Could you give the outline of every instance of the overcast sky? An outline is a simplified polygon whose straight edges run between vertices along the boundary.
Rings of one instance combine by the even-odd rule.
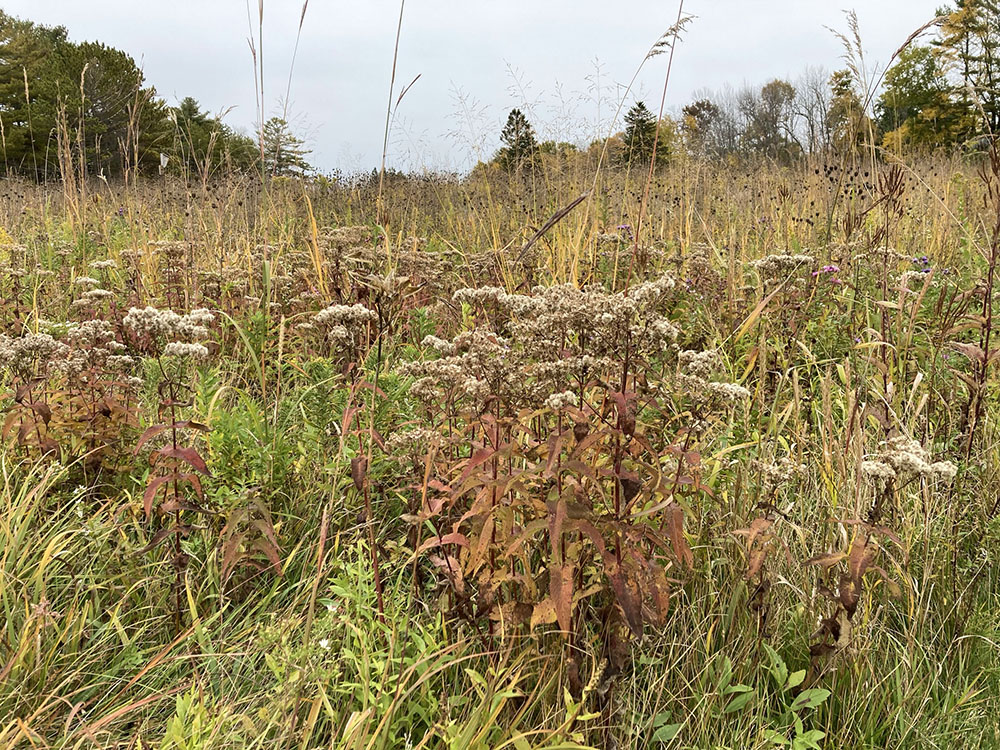
[[[507,114],[514,105],[524,109],[541,137],[586,142],[596,134],[598,119],[607,121],[650,46],[676,19],[678,4],[661,0],[409,0],[405,7],[395,92],[420,75],[397,109],[388,161],[401,168],[465,168],[479,156],[490,157]],[[686,0],[684,10],[694,16],[676,52],[667,101],[668,110],[678,111],[700,89],[763,83],[775,77],[794,79],[808,66],[841,67],[842,47],[827,27],[847,31],[843,9],[856,9],[869,62],[884,63],[913,30],[929,20],[944,0],[867,0],[844,6],[822,0]],[[170,104],[190,95],[214,113],[230,108],[225,121],[248,131],[257,119],[246,0],[0,0],[4,11],[41,23],[66,26],[73,41],[97,40],[127,51],[140,63],[149,81]],[[380,159],[399,0],[310,0],[306,15],[288,101],[289,121],[308,138],[314,164],[322,171],[371,169]],[[264,84],[267,115],[281,114],[302,0],[264,0]],[[627,103],[641,97],[656,112],[668,56],[660,55],[647,62]],[[257,0],[250,0],[253,25],[257,24]]]

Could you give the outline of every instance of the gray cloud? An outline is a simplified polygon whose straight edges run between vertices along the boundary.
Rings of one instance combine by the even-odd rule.
[[[420,73],[420,79],[398,107],[390,150],[390,163],[405,168],[467,166],[479,146],[484,157],[492,153],[508,109],[521,105],[543,136],[584,141],[595,134],[598,109],[605,120],[651,44],[676,18],[677,4],[647,0],[544,2],[537,0],[409,0],[405,11],[397,77],[397,91]],[[98,40],[125,50],[141,62],[148,79],[170,103],[190,94],[215,113],[228,108],[227,123],[250,130],[255,122],[255,96],[246,4],[238,0],[178,0],[137,3],[132,0],[6,0],[5,11],[45,24],[66,26],[73,40]],[[310,0],[289,96],[290,119],[308,135],[315,164],[322,169],[370,169],[380,158],[398,4],[389,0]],[[688,0],[684,10],[696,16],[676,53],[667,107],[677,109],[701,89],[795,77],[808,66],[840,67],[841,45],[824,25],[846,31],[843,11],[824,0]],[[869,61],[885,63],[910,32],[932,17],[941,0],[881,0],[856,8]],[[263,55],[265,69],[264,92],[267,114],[280,113],[302,4],[300,0],[265,0]],[[630,98],[644,98],[655,110],[667,61],[665,54],[648,61]],[[597,60],[600,66],[601,97],[597,96]],[[253,23],[256,28],[257,2],[252,2]]]

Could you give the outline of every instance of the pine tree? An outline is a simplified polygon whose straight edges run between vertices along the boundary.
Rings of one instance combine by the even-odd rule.
[[[263,173],[272,176],[286,176],[301,175],[313,169],[305,157],[312,151],[304,147],[304,141],[293,134],[287,121],[279,117],[272,117],[264,124],[262,133],[263,147]]]
[[[176,127],[172,154],[174,166],[181,166],[189,174],[204,174],[213,172],[222,167],[238,171],[249,171],[257,168],[259,161],[259,146],[255,140],[231,129],[219,119],[202,110],[199,103],[193,97],[185,97],[171,113]]]
[[[126,167],[152,169],[158,160],[160,150],[167,147],[170,141],[167,120],[168,109],[152,87],[146,86],[143,73],[131,56],[119,50],[96,42],[63,45],[60,49],[59,77],[61,84],[60,101],[65,103],[70,127],[84,128],[87,170],[92,174],[119,175]]]
[[[623,137],[623,147],[621,157],[622,162],[627,165],[648,163],[652,157],[657,128],[656,118],[648,109],[644,103],[640,101],[633,105],[625,117],[626,128]],[[661,151],[658,145],[657,161],[665,160],[665,149]]]
[[[5,169],[42,177],[48,138],[55,126],[52,104],[58,96],[55,83],[47,73],[57,46],[67,43],[67,31],[64,27],[46,28],[14,17],[0,11],[0,115],[4,125],[3,160]]]
[[[145,85],[144,76],[132,57],[121,51],[96,42],[75,43],[68,41],[65,27],[48,27],[21,20],[0,11],[0,117],[3,123],[2,156],[4,169],[46,178],[46,155],[55,149],[56,133],[68,128],[68,143],[85,148],[83,164],[87,174],[120,174],[125,167],[153,169],[158,160],[158,150],[167,134],[165,123],[166,109],[153,88]]]
[[[515,108],[509,113],[507,121],[501,133],[501,140],[504,145],[498,153],[496,158],[501,167],[507,171],[513,173],[536,164],[539,147],[532,127],[525,116],[519,109]]]

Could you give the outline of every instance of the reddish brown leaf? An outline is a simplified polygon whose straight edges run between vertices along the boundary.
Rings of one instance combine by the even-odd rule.
[[[606,546],[603,537],[593,524],[583,519],[572,519],[566,522],[566,528],[580,532],[589,538],[597,548],[603,558],[606,553]]]
[[[508,633],[520,626],[531,621],[534,610],[532,605],[522,602],[511,601],[500,605],[494,604],[490,612],[489,616],[492,621],[499,623],[501,633]]]
[[[170,445],[166,445],[154,452],[153,457],[160,456],[164,458],[173,458],[182,460],[187,463],[198,472],[206,475],[210,475],[206,463],[197,450],[192,447],[174,447]]]
[[[176,525],[172,525],[169,527],[161,529],[156,532],[149,543],[135,552],[136,555],[144,554],[159,546],[171,536],[179,533],[183,533],[184,528]]]
[[[471,558],[468,565],[470,572],[475,574],[486,559],[486,555],[492,541],[494,530],[494,519],[491,517],[487,517],[478,535],[473,537]]]
[[[45,382],[45,378],[35,378],[17,387],[15,391],[14,398],[15,402],[21,403],[32,388]]]
[[[573,586],[574,566],[567,564],[549,566],[549,587],[550,597],[554,605],[560,628],[568,637],[572,628]]]
[[[669,612],[670,587],[662,568],[654,563],[648,563],[646,571],[646,591],[649,604],[647,608],[649,613],[646,619],[655,624],[663,625]]]
[[[746,576],[747,579],[751,579],[759,573],[766,559],[768,552],[767,546],[753,549],[749,554],[748,565]]]
[[[235,566],[238,559],[245,533],[239,532],[232,532],[227,534],[228,526],[223,532],[225,536],[222,548],[222,560],[220,568],[220,576],[224,584],[228,580]]]
[[[609,552],[606,556],[605,563],[605,572],[611,583],[617,601],[622,610],[630,630],[638,637],[642,635],[642,612],[641,595],[635,580],[627,576],[622,565],[617,563],[613,555]]]
[[[816,555],[805,561],[805,565],[818,565],[824,568],[829,568],[846,558],[846,554],[842,552],[833,552]]]
[[[262,538],[257,538],[251,547],[251,552],[255,551],[263,554],[271,564],[278,576],[281,576],[281,563],[277,547],[273,545],[266,539]]]
[[[464,575],[457,559],[447,554],[429,556],[429,561],[437,567],[447,578],[456,592],[460,596],[464,596],[465,592]]]
[[[13,426],[16,422],[19,415],[17,411],[11,410],[7,415],[4,421],[2,431],[0,435],[5,441],[9,436]]]
[[[693,554],[686,540],[683,529],[684,517],[683,507],[673,502],[666,510],[667,516],[666,526],[676,559],[683,565],[693,569]]]
[[[176,477],[174,473],[165,475],[154,477],[148,483],[143,495],[143,506],[147,519],[151,517],[153,504],[156,494],[162,486]]]
[[[165,424],[157,424],[146,429],[139,438],[133,452],[137,455],[143,445],[151,439],[169,429],[169,426]]]
[[[358,492],[363,492],[365,481],[367,477],[367,471],[368,463],[367,458],[363,456],[351,458],[351,474],[354,485]]]
[[[476,468],[492,458],[496,451],[491,448],[484,448],[475,452],[466,465],[456,484],[461,485],[472,473]]]
[[[458,532],[453,532],[444,535],[439,538],[430,539],[421,544],[417,551],[419,553],[437,547],[449,544],[456,544],[460,546],[467,547],[471,546],[469,540],[465,535]]]
[[[851,546],[848,556],[848,569],[855,582],[859,582],[870,565],[874,557],[874,552],[868,544],[868,535],[864,533],[859,533],[855,538]]]
[[[562,555],[561,544],[564,524],[567,518],[567,505],[566,501],[563,497],[559,497],[554,501],[547,503],[549,513],[548,518],[549,531],[551,550],[551,560],[557,561],[562,559]]]
[[[859,592],[858,587],[848,574],[843,574],[840,579],[839,592],[839,600],[849,615],[853,615],[858,603],[859,597]]]
[[[748,550],[753,546],[755,540],[762,534],[768,530],[773,523],[773,520],[763,517],[758,517],[753,521],[748,529],[742,529],[732,532],[738,535],[747,535],[746,544]]]
[[[562,444],[568,432],[564,430],[563,432],[553,432],[550,436],[547,442],[548,452],[547,459],[543,474],[546,477],[553,477],[553,469],[562,451]]]
[[[44,402],[32,402],[27,405],[42,419],[44,425],[48,425],[52,417],[52,411],[48,404]]]

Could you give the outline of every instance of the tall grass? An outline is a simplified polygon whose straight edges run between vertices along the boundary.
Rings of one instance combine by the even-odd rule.
[[[0,195],[2,327],[12,339],[62,321],[101,317],[116,325],[130,305],[214,309],[213,354],[192,376],[191,417],[210,427],[201,449],[212,475],[205,483],[206,502],[217,515],[197,521],[186,538],[180,626],[175,622],[175,572],[164,553],[142,552],[155,534],[142,509],[149,464],[132,451],[139,429],[155,423],[155,367],[140,367],[135,426],[122,429],[118,466],[92,470],[74,437],[80,417],[62,408],[52,372],[52,434],[61,437],[59,454],[43,456],[12,427],[0,453],[0,746],[65,748],[410,747],[766,747],[807,737],[829,748],[1000,746],[996,487],[995,370],[975,366],[990,260],[992,210],[976,165],[956,158],[905,162],[897,215],[864,210],[880,199],[879,174],[834,162],[726,167],[680,156],[650,179],[642,234],[627,236],[639,221],[647,177],[602,169],[588,211],[570,211],[522,254],[523,246],[552,215],[595,186],[594,160],[550,158],[531,182],[483,170],[463,180],[394,178],[327,184],[273,180],[264,196],[256,180],[210,179],[199,190],[169,181],[109,185],[85,212],[62,190],[9,180]],[[486,311],[452,301],[457,288],[499,286],[511,293],[566,282],[617,292],[665,272],[678,281],[679,348],[719,350],[725,379],[751,391],[747,402],[713,423],[700,458],[703,493],[690,498],[684,535],[694,557],[690,572],[671,566],[672,598],[665,622],[628,641],[623,672],[604,676],[602,630],[582,630],[571,653],[554,626],[503,628],[457,614],[448,578],[415,546],[406,517],[444,478],[426,452],[414,460],[384,447],[426,417],[399,363],[433,357],[424,336],[450,337],[495,323]],[[897,488],[880,521],[899,539],[879,538],[878,563],[887,576],[867,575],[848,640],[820,657],[812,651],[838,582],[808,559],[849,549],[870,509],[875,500],[857,466],[902,432],[959,466],[952,486],[915,481]],[[247,542],[244,564],[225,577],[219,542],[226,522],[258,501],[268,509],[280,552],[280,574]],[[383,325],[353,330],[350,345],[298,325],[332,303],[374,305],[391,273],[407,279]],[[102,283],[114,296],[97,309],[83,308],[74,278],[96,274],[90,262],[116,259]],[[747,575],[757,546],[742,532],[761,517],[772,522],[763,574]],[[756,260],[799,253],[815,260],[776,280]],[[640,414],[639,423],[674,427],[686,414]],[[830,692],[815,707],[791,709],[803,689]],[[180,243],[186,263],[171,271],[161,241]],[[14,375],[4,364],[5,408],[15,412]],[[767,647],[804,683],[789,689]],[[378,615],[373,551],[380,565],[385,618]],[[768,472],[784,458],[797,468],[776,483]],[[359,493],[350,461],[365,457],[367,473]],[[962,420],[971,394],[981,392],[979,417]]]

